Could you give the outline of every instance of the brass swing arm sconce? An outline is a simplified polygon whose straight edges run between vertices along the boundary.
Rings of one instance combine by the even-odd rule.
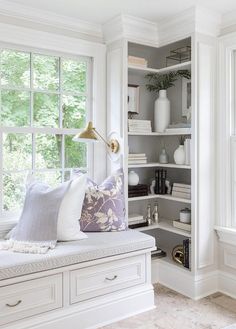
[[[98,137],[101,139],[110,150],[113,153],[118,153],[120,147],[119,143],[117,139],[112,139],[108,141],[99,133],[93,125],[91,121],[89,121],[85,129],[74,136],[73,141],[80,142],[86,141],[90,142],[94,141],[94,142],[99,140]]]

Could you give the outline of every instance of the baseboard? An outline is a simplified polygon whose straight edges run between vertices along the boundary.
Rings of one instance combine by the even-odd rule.
[[[152,283],[159,283],[192,299],[197,300],[207,296],[218,291],[218,271],[213,271],[206,274],[195,276],[190,272],[184,269],[176,267],[178,266],[173,267],[173,265],[166,262],[160,262],[152,263]]]
[[[223,293],[235,299],[236,299],[236,275],[231,274],[223,271],[219,271],[219,292]]]

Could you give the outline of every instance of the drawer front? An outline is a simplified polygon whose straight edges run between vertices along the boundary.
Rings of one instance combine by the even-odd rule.
[[[1,325],[18,320],[34,315],[51,310],[62,307],[62,274],[59,274],[47,277],[19,283],[3,287],[0,288],[0,325]]]
[[[136,285],[141,284],[145,282],[145,255],[140,255],[142,256],[131,257],[121,260],[113,261],[98,265],[76,270],[70,272],[70,300],[71,304],[76,303],[81,301],[117,291],[118,290],[127,288]]]

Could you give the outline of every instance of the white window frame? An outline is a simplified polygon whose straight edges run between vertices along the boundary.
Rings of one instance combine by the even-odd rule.
[[[234,224],[233,213],[233,206],[232,202],[233,198],[233,193],[236,193],[233,189],[232,179],[234,174],[233,169],[233,146],[236,140],[236,108],[235,97],[236,69],[235,65],[236,43],[236,33],[232,33],[232,34],[219,38],[218,51],[218,102],[216,128],[217,144],[216,167],[217,167],[215,180],[216,178],[216,229],[221,242],[236,245],[236,228]]]
[[[79,56],[91,57],[93,69],[92,76],[92,86],[91,119],[101,134],[106,135],[106,45],[79,39],[55,34],[2,23],[0,23],[0,42],[2,47],[10,48],[14,47],[41,53],[43,50],[46,53],[64,56],[64,57]],[[93,147],[93,152],[91,152],[90,168],[91,176],[94,179],[99,182],[106,176],[107,169],[106,166],[106,149],[102,143],[96,143]],[[15,218],[10,220],[8,219],[0,218],[0,236],[1,236],[12,227],[16,220]],[[101,166],[101,161],[99,161],[99,166],[96,165],[96,159],[104,159]]]

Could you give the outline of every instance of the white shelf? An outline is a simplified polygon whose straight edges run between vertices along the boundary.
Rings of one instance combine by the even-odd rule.
[[[130,164],[129,163],[128,168],[143,168],[160,167],[182,169],[191,169],[191,166],[187,165],[179,165],[171,163],[166,164],[156,163],[152,162],[154,163],[138,164]]]
[[[146,196],[137,197],[133,197],[129,198],[128,199],[129,202],[136,201],[144,200],[159,199],[164,199],[177,202],[186,203],[191,204],[191,200],[182,198],[173,197],[172,195],[166,194],[150,194]]]
[[[160,258],[152,258],[152,264],[156,264],[160,263],[159,264],[163,263],[164,264],[169,264],[167,265],[172,266],[180,270],[190,274],[191,273],[191,269],[186,268],[180,264],[179,264],[172,260],[171,255],[168,254],[168,252],[167,252],[167,256]]]
[[[134,229],[140,231],[145,231],[157,229],[160,229],[177,234],[182,236],[191,238],[191,233],[187,231],[182,230],[174,227],[173,225],[173,221],[164,219],[161,219],[159,223],[148,226],[136,228]]]
[[[187,135],[191,135],[191,128],[187,128],[189,129],[183,129],[182,132],[179,128],[178,131],[179,132],[164,132],[160,133],[156,132],[146,133],[141,133],[137,132],[137,133],[132,132],[128,132],[128,135],[131,136],[170,136]]]
[[[189,62],[186,62],[159,69],[149,68],[136,66],[134,65],[128,65],[128,68],[130,72],[135,72],[144,74],[153,73],[157,73],[164,74],[171,71],[174,71],[186,69],[190,69],[191,67],[191,61],[187,61]]]

